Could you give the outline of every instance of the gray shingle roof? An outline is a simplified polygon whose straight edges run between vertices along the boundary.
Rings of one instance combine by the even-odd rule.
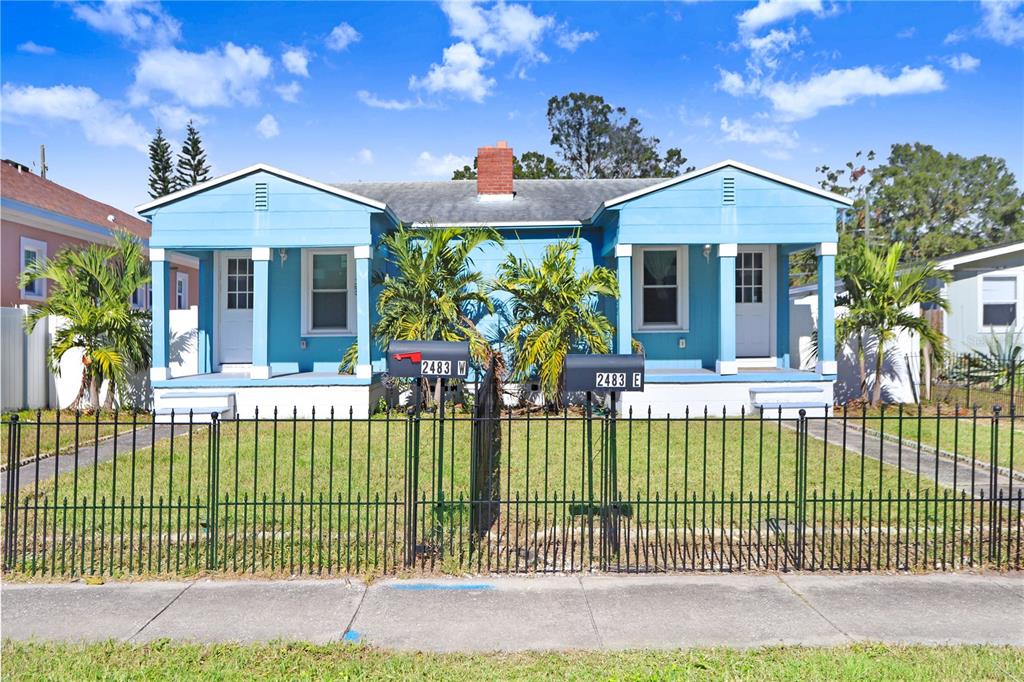
[[[536,221],[553,222],[587,222],[604,201],[663,182],[665,178],[645,178],[641,179],[579,180],[514,180],[514,200],[486,202],[478,201],[475,180],[438,182],[376,182],[332,183],[337,188],[386,203],[401,221],[408,223],[431,223],[440,225],[458,223],[486,224]]]

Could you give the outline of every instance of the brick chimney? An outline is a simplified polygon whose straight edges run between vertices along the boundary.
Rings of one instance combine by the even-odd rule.
[[[506,141],[498,141],[494,147],[479,147],[477,153],[477,184],[478,198],[482,201],[509,200],[513,199],[513,168],[514,162],[513,151]]]

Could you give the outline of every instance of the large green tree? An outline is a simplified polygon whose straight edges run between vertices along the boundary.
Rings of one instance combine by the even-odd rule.
[[[125,231],[115,230],[113,245],[95,244],[63,249],[52,258],[31,264],[19,277],[19,288],[41,279],[50,280],[50,294],[45,301],[32,307],[26,319],[26,327],[30,331],[47,316],[60,316],[64,321],[56,331],[48,352],[53,372],[59,372],[61,359],[69,350],[78,349],[82,352],[82,369],[80,389],[71,407],[79,408],[88,393],[88,402],[94,408],[99,408],[99,392],[104,380],[111,380],[106,399],[107,407],[112,407],[116,388],[122,397],[129,395],[128,382],[132,375],[145,369],[150,365],[151,350],[148,312],[131,306],[132,293],[150,281],[149,263],[139,239]]]
[[[180,189],[190,187],[205,181],[208,177],[210,169],[198,130],[190,119],[187,126],[186,135],[182,148],[177,159],[177,180]]]
[[[551,135],[550,142],[558,151],[561,163],[573,178],[620,178],[673,176],[690,169],[685,167],[686,159],[679,148],[668,149],[663,156],[659,151],[660,139],[646,135],[638,119],[629,115],[624,107],[613,107],[600,96],[581,92],[574,92],[560,97],[553,97],[548,101],[547,116]]]
[[[600,266],[578,272],[577,262],[581,246],[578,238],[549,244],[539,264],[511,253],[500,266],[493,286],[494,290],[510,296],[509,310],[511,323],[506,332],[505,343],[512,353],[512,376],[521,382],[537,375],[548,404],[556,407],[560,405],[564,384],[563,369],[566,355],[571,351],[601,353],[609,352],[613,326],[599,308],[599,297],[618,298],[617,276],[613,270]]]
[[[1024,238],[1024,195],[1004,159],[985,155],[967,157],[954,153],[942,153],[926,143],[892,144],[888,159],[875,166],[868,166],[874,159],[874,151],[862,156],[861,152],[843,168],[818,167],[820,187],[853,198],[854,205],[840,225],[841,243],[857,238],[876,246],[901,240],[906,246],[902,257],[911,260],[934,259],[958,252]],[[845,264],[840,261],[837,266],[841,271]]]
[[[148,185],[150,197],[156,199],[171,193],[176,190],[176,179],[174,174],[171,149],[168,141],[163,135],[161,128],[157,128],[156,133],[149,145],[148,151],[150,164]]]

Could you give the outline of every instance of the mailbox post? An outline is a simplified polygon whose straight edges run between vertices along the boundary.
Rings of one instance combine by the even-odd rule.
[[[407,471],[413,475],[407,475],[406,504],[407,508],[406,539],[406,563],[411,566],[415,561],[416,545],[416,515],[418,490],[420,417],[423,378],[434,378],[440,382],[440,396],[438,408],[439,435],[437,452],[436,511],[439,523],[444,507],[443,485],[445,380],[455,378],[467,378],[469,368],[469,342],[423,341],[392,341],[389,345],[387,360],[389,376],[415,379],[414,404],[411,413],[414,423],[407,446]]]
[[[644,391],[644,355],[590,354],[568,354],[564,363],[566,392],[586,392],[586,425],[588,481],[588,517],[592,517],[594,506],[592,434],[592,397],[594,391],[608,391],[610,404],[610,421],[604,448],[606,456],[602,470],[601,486],[603,503],[599,510],[602,522],[602,547],[611,552],[601,552],[604,558],[619,551],[619,518],[621,511],[617,486],[617,415],[616,394],[622,391]],[[590,551],[593,556],[593,533],[591,529],[590,540]]]

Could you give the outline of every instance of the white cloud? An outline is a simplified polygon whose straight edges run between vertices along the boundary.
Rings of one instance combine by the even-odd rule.
[[[981,4],[983,16],[980,32],[984,35],[1004,45],[1011,45],[1024,40],[1024,0],[986,0]]]
[[[437,158],[429,152],[425,151],[419,155],[416,163],[417,167],[422,174],[431,177],[435,177],[450,178],[453,171],[472,164],[472,158],[449,153]]]
[[[779,158],[786,158],[789,151],[797,147],[798,134],[794,131],[783,128],[764,126],[754,126],[740,119],[731,121],[726,117],[722,117],[720,121],[720,129],[726,141],[743,143],[766,147],[766,153]]]
[[[740,33],[744,35],[752,35],[762,28],[790,18],[802,12],[808,11],[818,16],[823,16],[825,11],[821,0],[759,0],[758,4],[737,16]]]
[[[967,53],[961,53],[945,59],[946,63],[954,70],[960,72],[973,72],[981,65],[981,60]]]
[[[270,139],[278,136],[280,133],[279,125],[275,117],[270,114],[266,114],[259,122],[256,127],[256,130],[259,135],[266,139]]]
[[[898,32],[895,36],[899,39],[910,39],[916,36],[917,30],[916,26],[911,26]]]
[[[298,102],[298,96],[302,89],[301,85],[296,81],[293,81],[287,84],[277,86],[274,88],[278,95],[285,101],[292,103]]]
[[[716,85],[716,89],[721,90],[733,96],[738,97],[750,93],[753,89],[757,89],[753,85],[747,84],[741,74],[720,68],[719,71],[720,76],[719,81]]]
[[[328,48],[335,51],[343,51],[350,45],[361,40],[361,34],[347,22],[343,22],[333,28],[325,42]]]
[[[372,108],[376,108],[397,111],[402,111],[415,108],[426,107],[425,103],[421,100],[411,100],[381,99],[376,94],[366,90],[359,90],[357,94],[358,99],[364,104]]]
[[[145,153],[149,140],[148,133],[131,115],[120,110],[116,104],[103,98],[91,88],[65,85],[60,85],[46,88],[3,84],[0,106],[6,120],[21,119],[61,121],[74,122],[79,124],[87,140],[95,144],[107,146],[128,146]]]
[[[555,18],[549,15],[537,16],[528,5],[508,4],[501,0],[489,8],[484,8],[473,0],[442,0],[441,7],[449,20],[452,35],[476,46],[482,52],[499,56],[512,53],[536,60],[547,60],[539,48],[545,33],[555,26]]]
[[[460,42],[450,46],[443,51],[443,64],[433,63],[424,78],[410,77],[410,88],[415,89],[423,89],[430,93],[451,92],[461,97],[480,102],[489,94],[495,83],[494,79],[483,75],[482,70],[491,63],[479,55],[473,45],[467,42]]]
[[[357,157],[360,162],[367,165],[373,164],[375,159],[372,151],[368,148],[363,148],[357,153]]]
[[[774,28],[762,37],[750,36],[744,38],[743,43],[750,51],[750,59],[747,64],[752,70],[759,73],[764,68],[773,71],[778,67],[778,57],[781,53],[788,52],[793,45],[808,37],[809,33],[805,28],[798,32],[793,27],[784,31]]]
[[[174,132],[184,130],[190,120],[197,125],[205,124],[207,120],[204,116],[191,111],[187,107],[162,104],[151,107],[150,111],[159,126],[167,131]]]
[[[136,2],[121,0],[109,0],[98,4],[76,3],[72,5],[72,11],[75,17],[97,30],[115,34],[131,42],[162,46],[172,43],[181,37],[181,23],[165,12],[158,2]]]
[[[598,33],[593,31],[582,31],[570,30],[562,26],[555,40],[558,46],[570,52],[575,52],[579,45],[585,42],[593,41],[598,37]]]
[[[849,104],[861,97],[928,93],[945,89],[942,73],[930,66],[917,68],[903,67],[899,75],[891,78],[878,69],[862,66],[849,69],[836,69],[800,82],[772,82],[761,87],[760,93],[771,101],[777,114],[784,120],[799,120],[815,116],[821,109]]]
[[[963,29],[957,29],[952,31],[946,35],[943,41],[944,45],[953,45],[964,41],[968,36],[967,31]]]
[[[284,66],[287,71],[292,74],[305,77],[309,77],[308,65],[310,58],[308,51],[303,48],[290,48],[283,53],[281,58]]]
[[[135,81],[129,91],[134,104],[148,103],[151,92],[162,91],[192,107],[227,106],[235,102],[252,106],[259,102],[259,86],[271,73],[271,60],[257,47],[246,49],[228,42],[220,51],[213,49],[200,53],[184,51],[171,47],[145,51],[140,54],[135,70]]]
[[[44,56],[54,55],[56,51],[55,48],[48,46],[40,45],[31,40],[20,44],[17,46],[17,50],[26,53]]]

